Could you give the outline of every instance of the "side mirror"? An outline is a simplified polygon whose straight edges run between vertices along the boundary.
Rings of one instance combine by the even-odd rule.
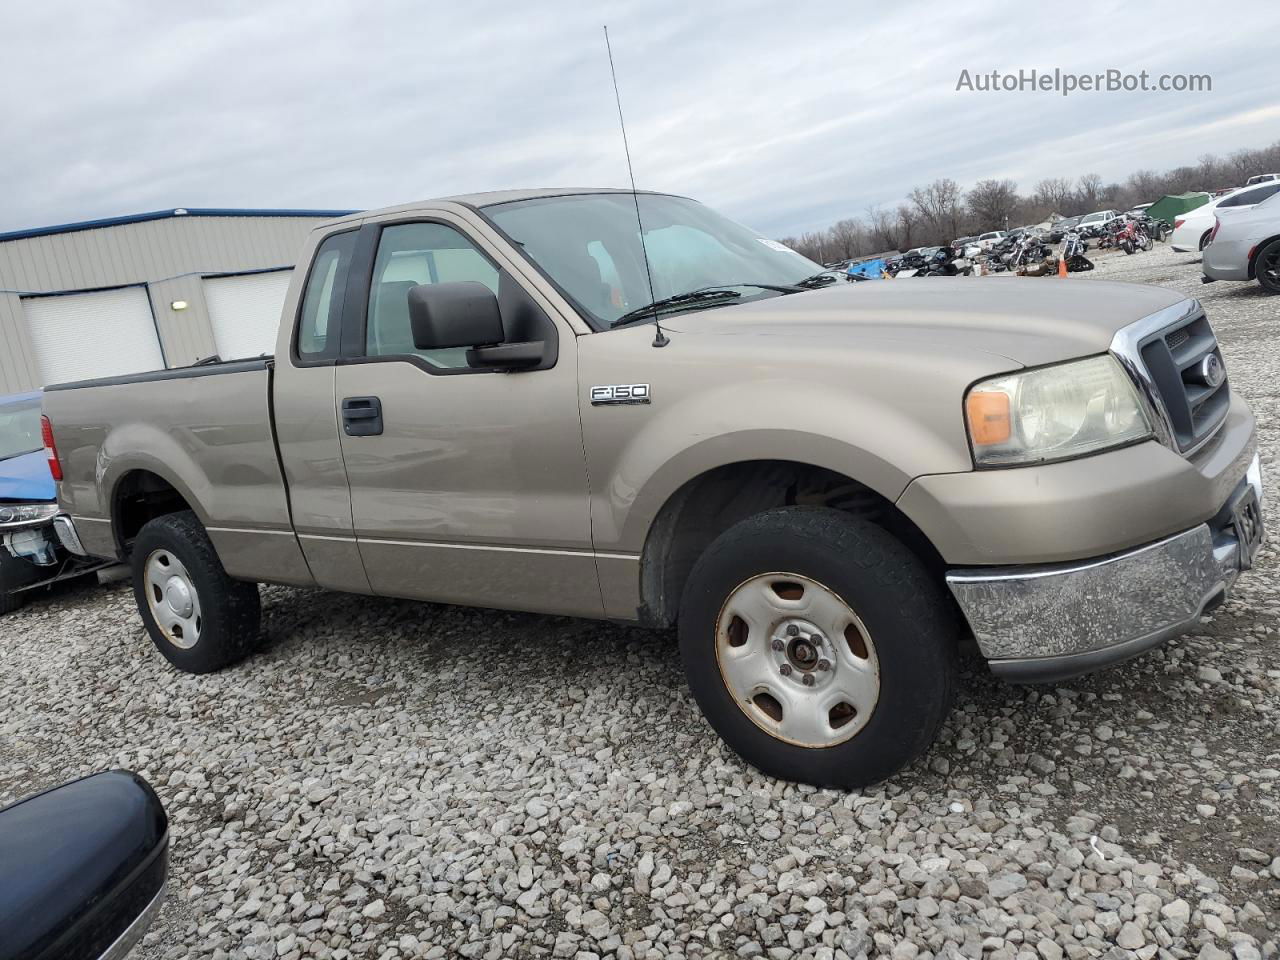
[[[5,956],[75,960],[121,957],[139,940],[160,909],[168,871],[168,821],[161,802],[143,778],[121,770],[97,774],[26,798],[0,811],[0,951]]]
[[[473,281],[414,285],[408,292],[408,308],[414,344],[417,349],[425,350],[497,344],[504,340],[504,332],[497,297],[483,284]]]
[[[542,365],[546,355],[544,341],[505,342],[505,331],[498,299],[490,289],[479,282],[462,281],[416,285],[408,290],[408,308],[415,347],[422,350],[467,347],[467,364],[473,368],[518,369]]]

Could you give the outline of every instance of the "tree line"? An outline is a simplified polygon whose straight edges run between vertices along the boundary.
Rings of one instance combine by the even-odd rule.
[[[1074,180],[1062,177],[1041,179],[1029,194],[1020,194],[1017,182],[1009,179],[984,179],[965,191],[949,177],[915,189],[897,206],[872,206],[861,216],[840,219],[824,230],[781,238],[783,244],[820,263],[831,263],[871,254],[951,242],[959,237],[1042,221],[1054,213],[1069,217],[1104,209],[1125,210],[1139,203],[1153,202],[1163,195],[1205,190],[1209,191],[1243,185],[1251,175],[1280,172],[1280,140],[1262,149],[1242,149],[1224,157],[1204,153],[1196,164],[1164,171],[1138,170],[1122,182],[1106,183],[1097,173],[1087,173]]]

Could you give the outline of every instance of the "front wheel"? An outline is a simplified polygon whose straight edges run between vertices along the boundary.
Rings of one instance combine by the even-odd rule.
[[[1136,251],[1133,244],[1130,240],[1125,240],[1120,243],[1120,247],[1126,255],[1131,255]]]
[[[13,593],[5,592],[3,586],[0,584],[0,616],[14,611],[23,605],[24,594],[20,593]]]
[[[717,538],[696,563],[687,584],[680,612],[680,646],[690,689],[711,726],[745,760],[769,775],[825,787],[854,788],[881,781],[899,770],[931,746],[949,710],[953,695],[957,630],[940,586],[908,548],[884,529],[831,508],[789,507],[771,510],[741,522]]]
[[[185,511],[158,517],[145,524],[135,540],[133,550],[133,584],[137,605],[149,635],[162,655],[181,671],[198,674],[213,672],[243,659],[260,645],[260,602],[257,584],[234,580],[227,575],[205,530],[193,512]]]

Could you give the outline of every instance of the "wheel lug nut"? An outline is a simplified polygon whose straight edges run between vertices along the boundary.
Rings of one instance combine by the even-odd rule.
[[[817,664],[817,669],[820,671],[826,671],[830,669],[830,662],[825,659],[820,659]]]
[[[772,650],[777,651],[782,651],[785,645],[781,639],[775,638],[772,641],[771,646]]]
[[[795,624],[789,624],[786,629],[786,635],[789,637],[796,637],[799,633],[799,627]]]
[[[780,672],[782,676],[790,676],[792,672],[792,667],[788,664],[783,663],[780,668]]]
[[[815,680],[812,674],[805,674],[802,679],[803,684],[806,686],[814,686]]]

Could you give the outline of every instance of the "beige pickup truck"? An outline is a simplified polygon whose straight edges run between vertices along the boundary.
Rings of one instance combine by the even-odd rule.
[[[316,228],[301,252],[273,355],[48,388],[44,398],[52,462],[61,474],[59,533],[79,553],[131,561],[139,613],[159,650],[182,671],[225,668],[260,645],[258,582],[677,627],[688,684],[711,726],[747,761],[778,777],[846,788],[886,778],[931,745],[952,703],[957,648],[970,635],[994,672],[1016,681],[1061,680],[1134,655],[1193,627],[1250,565],[1262,538],[1254,417],[1230,386],[1213,332],[1199,303],[1162,288],[1079,281],[937,278],[845,284],[789,249],[680,196],[600,190],[539,190],[455,197],[351,216]]]

